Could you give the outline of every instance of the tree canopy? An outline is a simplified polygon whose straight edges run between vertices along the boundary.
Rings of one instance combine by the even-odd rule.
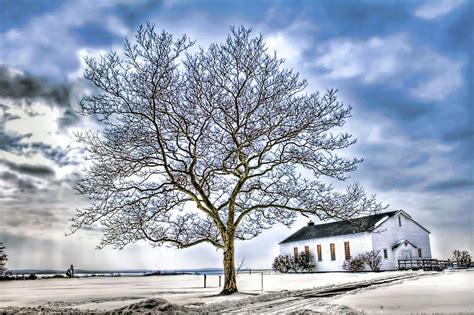
[[[306,93],[307,82],[299,78],[298,73],[283,67],[284,61],[268,51],[262,35],[252,36],[252,31],[243,27],[233,28],[224,42],[211,44],[208,49],[195,49],[192,42],[185,35],[176,39],[167,32],[156,33],[153,24],[140,27],[133,43],[127,40],[121,53],[111,52],[99,58],[87,58],[85,75],[101,92],[84,98],[80,104],[83,115],[93,115],[103,123],[101,132],[85,131],[77,136],[87,149],[89,163],[83,179],[75,186],[78,192],[89,197],[94,204],[77,212],[72,224],[73,231],[98,222],[105,228],[100,246],[111,245],[121,248],[139,240],[147,240],[156,245],[167,243],[183,248],[206,242],[224,250],[225,283],[224,293],[236,292],[234,258],[234,239],[249,240],[277,223],[290,226],[298,214],[314,215],[321,219],[348,219],[360,214],[378,210],[380,205],[373,196],[367,196],[361,185],[353,183],[343,192],[336,191],[325,179],[345,180],[361,160],[344,158],[336,154],[355,142],[349,134],[338,131],[350,114],[352,109],[338,100],[336,91]]]

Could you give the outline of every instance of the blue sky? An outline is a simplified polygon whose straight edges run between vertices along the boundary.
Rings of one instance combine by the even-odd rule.
[[[85,56],[96,56],[111,50],[120,50],[125,38],[132,38],[139,25],[149,22],[176,35],[187,34],[201,46],[224,39],[231,26],[243,25],[263,34],[268,47],[286,60],[285,66],[298,71],[309,83],[308,91],[337,88],[343,101],[353,106],[353,115],[345,128],[359,140],[346,154],[366,159],[350,179],[359,181],[393,209],[403,209],[431,231],[434,256],[446,259],[454,248],[473,249],[473,196],[474,178],[472,158],[474,147],[473,94],[473,1],[249,1],[66,1],[0,0],[2,9],[0,20],[0,212],[0,239],[5,241],[10,258],[10,268],[41,267],[62,268],[71,263],[88,268],[164,268],[221,266],[221,254],[206,246],[179,251],[168,248],[152,248],[145,244],[136,244],[120,252],[112,249],[93,250],[101,236],[91,229],[66,238],[68,220],[85,201],[73,193],[71,186],[81,169],[83,149],[74,141],[73,131],[94,127],[95,123],[76,115],[77,101],[91,89],[82,78]],[[254,240],[237,245],[237,259],[245,258],[250,267],[269,267],[272,259],[278,252],[277,243],[306,222],[303,217],[289,230],[278,226]]]

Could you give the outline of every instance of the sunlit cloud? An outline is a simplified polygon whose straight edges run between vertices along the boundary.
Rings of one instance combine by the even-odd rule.
[[[379,84],[384,83],[405,89],[406,85],[415,85],[410,90],[413,96],[426,101],[440,100],[454,92],[463,84],[462,75],[462,62],[453,60],[434,52],[430,49],[425,47],[416,47],[405,34],[397,34],[387,37],[373,37],[366,40],[336,39],[330,41],[326,44],[319,48],[319,55],[313,65],[323,69],[323,75],[331,80],[348,79],[357,79],[366,84]]]
[[[414,13],[415,16],[424,19],[428,19],[428,20],[437,18],[446,15],[459,6],[465,1],[463,0],[436,0],[432,1],[427,1],[422,5],[417,8]]]

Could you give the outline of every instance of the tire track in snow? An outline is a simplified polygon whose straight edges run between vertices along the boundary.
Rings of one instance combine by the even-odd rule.
[[[382,284],[386,284],[402,280],[409,279],[418,278],[423,276],[432,275],[432,273],[426,273],[422,274],[412,274],[385,278],[355,283],[346,284],[335,286],[328,288],[320,288],[303,292],[304,293],[299,292],[283,297],[275,297],[275,299],[263,301],[252,301],[246,305],[239,304],[235,305],[228,305],[228,306],[218,310],[218,312],[234,314],[251,313],[269,313],[280,312],[285,313],[295,311],[300,311],[306,309],[310,309],[315,306],[326,306],[327,304],[324,299],[343,294],[347,292]]]

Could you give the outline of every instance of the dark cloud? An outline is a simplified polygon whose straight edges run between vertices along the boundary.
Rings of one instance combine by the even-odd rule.
[[[22,141],[29,138],[33,135],[31,133],[23,134],[19,134],[12,132],[5,131],[0,122],[0,150],[17,154],[18,155],[30,155],[35,153],[39,153],[53,161],[59,166],[76,165],[80,163],[78,157],[69,155],[69,146],[65,149],[58,146],[54,147],[48,144],[39,142],[25,143]]]
[[[427,192],[428,191],[441,192],[445,191],[462,190],[471,190],[472,192],[474,185],[474,181],[466,179],[453,179],[455,180],[451,180],[434,183],[426,187]]]
[[[22,178],[18,176],[18,173],[7,171],[3,171],[5,172],[0,172],[0,184],[2,181],[7,185],[2,188],[15,189],[16,193],[22,193],[26,191],[29,193],[36,193],[40,188],[34,183],[33,179],[29,178]],[[13,195],[9,194],[8,197],[13,197]],[[17,199],[20,196],[16,196]]]
[[[22,118],[20,116],[12,114],[8,112],[9,107],[3,104],[0,104],[0,108],[3,112],[2,116],[0,116],[0,124],[2,124],[9,121],[18,119]]]
[[[162,10],[162,3],[158,2],[154,0],[146,0],[138,2],[137,0],[133,5],[122,3],[118,3],[116,7],[112,9],[114,14],[122,20],[128,25],[132,27],[137,27],[135,26],[146,21],[148,17],[155,15],[157,10]],[[191,1],[188,5],[192,5]]]
[[[111,32],[107,30],[99,23],[88,23],[90,24],[83,25],[79,27],[73,28],[71,31],[73,35],[77,40],[80,44],[86,44],[89,46],[99,46],[108,45],[122,40],[124,39]]]
[[[70,145],[64,149],[60,147],[53,147],[49,145],[42,143],[31,143],[31,147],[38,150],[40,152],[47,158],[52,160],[59,166],[76,165],[80,163],[80,156],[84,152],[83,149],[78,149],[75,154],[70,154]]]
[[[433,142],[427,142],[423,140],[417,140],[411,139],[405,136],[403,131],[389,126],[384,126],[383,122],[387,119],[378,122],[374,120],[368,120],[364,122],[369,126],[374,126],[375,130],[369,127],[359,135],[359,141],[354,147],[357,156],[363,157],[364,161],[359,166],[353,177],[361,182],[369,184],[379,192],[394,191],[404,192],[408,191],[413,192],[421,192],[426,184],[432,178],[432,169],[442,163],[446,162],[443,151],[433,148]],[[371,132],[377,132],[376,139],[370,139]]]
[[[71,173],[66,177],[61,180],[60,179],[60,183],[65,183],[67,186],[72,187],[83,177],[83,174],[75,171]]]
[[[58,166],[74,165],[78,163],[77,159],[68,156],[69,148],[64,149],[58,146],[54,147],[48,144],[39,142],[29,143],[25,141],[31,137],[33,133],[20,134],[6,129],[6,122],[16,119],[21,119],[20,116],[9,113],[10,107],[18,105],[22,107],[26,114],[31,117],[40,115],[33,110],[34,105],[30,102],[30,98],[41,98],[47,100],[51,106],[56,106],[63,109],[63,115],[58,118],[58,127],[62,130],[74,125],[81,119],[71,107],[71,92],[72,87],[66,85],[62,86],[55,85],[35,77],[19,74],[5,67],[0,66],[0,96],[13,101],[13,105],[8,106],[0,103],[0,150],[13,153],[20,155],[30,155],[38,152],[55,162]],[[26,100],[26,105],[16,103],[20,100],[22,101]]]
[[[22,98],[43,98],[52,100],[58,105],[69,107],[70,91],[70,87],[66,85],[56,85],[49,82],[45,79],[40,78],[23,74],[14,73],[12,70],[4,66],[0,66],[0,97],[11,98],[15,99]]]
[[[23,217],[19,216],[8,216],[4,219],[4,223],[10,227],[17,227],[21,225],[24,221]]]
[[[410,5],[395,2],[363,1],[356,1],[352,0],[346,1],[337,1],[328,0],[319,2],[317,6],[313,2],[308,2],[305,6],[305,15],[310,15],[314,18],[325,21],[324,26],[326,36],[340,36],[340,35],[356,37],[363,37],[374,33],[374,29],[379,34],[390,32],[395,28],[399,29],[404,25],[412,18]]]
[[[13,153],[20,155],[30,155],[35,153],[39,153],[53,161],[59,166],[76,165],[80,163],[78,159],[79,157],[69,155],[69,146],[65,149],[58,146],[54,147],[48,144],[38,142],[28,143],[23,143],[22,140],[30,138],[32,135],[31,133],[20,135],[15,133],[3,131],[0,125],[0,150]]]
[[[0,150],[11,152],[19,152],[23,150],[26,146],[26,144],[22,143],[22,140],[29,138],[33,135],[30,133],[20,135],[14,132],[8,132],[5,128],[5,123],[9,121],[14,119],[18,119],[19,117],[8,112],[9,107],[3,104],[0,104]]]
[[[15,184],[17,191],[23,192],[27,192],[31,193],[36,192],[39,190],[39,187],[34,183],[30,180],[26,179],[19,179],[13,184]]]
[[[21,142],[22,140],[30,138],[33,135],[30,133],[21,135],[3,130],[1,124],[0,125],[0,150],[17,153],[22,151],[29,146]]]
[[[377,182],[378,189],[382,191],[395,191],[393,190],[401,191],[414,190],[414,188],[425,181],[426,179],[425,177],[421,176],[402,174],[397,176],[397,172],[401,170],[395,168],[391,176],[388,174],[384,174],[384,176],[378,179]]]
[[[13,120],[16,120],[21,118],[20,116],[11,114],[10,113],[6,113],[3,117],[5,122]]]
[[[453,130],[451,130],[443,134],[443,140],[450,141],[448,142],[455,141],[463,141],[470,140],[474,139],[474,122],[473,124],[465,126],[457,126],[457,128]]]
[[[80,118],[71,108],[67,108],[64,112],[62,116],[58,119],[58,124],[61,129],[68,128],[66,127],[74,126],[80,119]]]
[[[44,178],[49,177],[55,177],[55,171],[51,168],[45,165],[29,164],[17,163],[9,161],[4,159],[0,159],[0,164],[4,165],[12,171],[25,175],[36,177]]]
[[[82,230],[92,232],[99,233],[103,233],[105,229],[104,227],[100,226],[93,225],[91,226],[87,226],[82,228]]]
[[[466,1],[464,10],[459,10],[459,12],[453,21],[449,24],[447,33],[448,41],[451,47],[457,48],[463,50],[472,50],[472,44],[474,40],[474,32],[472,31],[474,28],[474,21],[473,17],[474,7],[474,1]]]
[[[9,120],[21,118],[14,115],[7,113],[8,107],[0,104],[0,109],[4,110],[3,115],[0,115],[0,151],[10,152],[19,155],[29,155],[37,152],[54,161],[59,166],[73,165],[78,164],[77,159],[68,155],[69,151],[69,148],[64,149],[58,146],[54,147],[48,144],[39,142],[28,143],[28,142],[23,141],[29,139],[32,135],[32,133],[21,134],[11,131],[6,130],[5,123]],[[69,124],[73,124],[73,118],[68,118],[62,123],[63,127]]]
[[[381,84],[380,85],[366,86],[355,83],[357,87],[354,91],[359,104],[363,109],[385,114],[386,116],[397,120],[405,121],[413,121],[432,112],[433,106],[420,101],[417,101],[407,95],[402,93],[398,90]]]
[[[31,105],[31,100],[38,99],[44,99],[52,106],[58,107],[63,109],[63,115],[59,119],[59,128],[66,128],[74,125],[79,122],[80,118],[74,111],[72,107],[72,103],[73,97],[71,84],[56,84],[46,79],[26,74],[20,74],[7,67],[0,65],[0,97],[15,100],[25,100],[27,105]],[[33,111],[30,111],[30,116],[34,116],[39,115]]]
[[[18,178],[17,174],[12,172],[6,171],[2,172],[0,172],[0,179],[7,181],[10,181],[18,179]]]
[[[25,0],[17,0],[13,1],[2,1],[2,10],[0,10],[0,20],[2,21],[0,24],[0,32],[3,32],[7,30],[12,27],[18,27],[26,23],[32,18],[39,14],[46,13],[51,10],[55,9],[64,1],[60,0],[37,1]]]

